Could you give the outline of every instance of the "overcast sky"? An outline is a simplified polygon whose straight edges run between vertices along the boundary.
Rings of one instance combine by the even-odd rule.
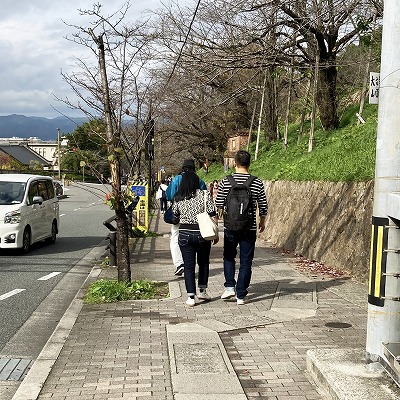
[[[60,116],[59,111],[69,116],[76,116],[61,103],[54,99],[54,94],[58,97],[72,96],[68,86],[61,78],[60,71],[69,71],[73,62],[73,57],[79,57],[83,52],[83,48],[64,39],[71,30],[63,21],[70,24],[83,25],[84,18],[79,15],[78,9],[92,9],[94,3],[107,4],[103,10],[115,11],[124,4],[124,0],[89,1],[85,0],[1,0],[0,27],[0,115],[20,114],[28,116],[36,116],[50,118]],[[162,7],[161,0],[132,0],[130,14],[133,20],[139,19],[143,11]]]

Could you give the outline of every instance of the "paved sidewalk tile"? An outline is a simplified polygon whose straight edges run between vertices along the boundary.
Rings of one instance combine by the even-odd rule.
[[[365,345],[367,303],[365,299],[366,287],[345,278],[330,279],[326,277],[308,276],[297,271],[294,259],[265,243],[259,242],[256,252],[251,286],[246,305],[238,307],[235,301],[221,301],[220,296],[223,289],[222,242],[212,248],[209,292],[212,298],[209,302],[200,302],[191,308],[185,306],[184,278],[174,276],[169,249],[169,226],[162,221],[154,218],[152,222],[152,229],[164,235],[156,238],[137,239],[131,255],[133,277],[172,282],[179,286],[183,297],[161,300],[131,301],[102,305],[84,305],[54,367],[41,392],[39,399],[137,399],[170,400],[174,399],[167,342],[167,325],[192,322],[217,331],[248,399],[267,400],[311,400],[324,398],[317,390],[306,371],[306,352],[310,349],[337,348],[359,348]]]

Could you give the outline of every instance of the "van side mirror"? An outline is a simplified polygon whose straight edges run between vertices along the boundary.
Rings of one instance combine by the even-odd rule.
[[[41,196],[34,196],[32,202],[34,204],[39,204],[39,205],[43,203],[44,200],[43,199]]]

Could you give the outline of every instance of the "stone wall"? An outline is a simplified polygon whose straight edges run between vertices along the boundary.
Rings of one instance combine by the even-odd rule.
[[[265,182],[269,208],[269,213],[267,219],[267,228],[261,237],[274,243],[280,247],[310,259],[315,260],[348,273],[357,279],[363,281],[368,279],[372,208],[373,204],[373,181],[363,182],[338,183],[324,182],[299,182],[278,181],[274,182]]]

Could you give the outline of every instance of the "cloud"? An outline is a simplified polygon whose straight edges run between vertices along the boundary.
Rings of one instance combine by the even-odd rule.
[[[78,9],[92,9],[94,1],[80,0],[71,0],[63,2],[43,0],[28,1],[24,0],[1,0],[2,11],[0,15],[0,115],[17,114],[23,114],[29,116],[40,116],[50,118],[60,116],[53,108],[71,116],[71,110],[61,103],[55,100],[54,95],[58,97],[73,96],[67,84],[62,80],[61,71],[70,71],[73,57],[81,57],[85,49],[64,38],[74,31],[69,25],[84,25],[86,18],[79,15]],[[162,6],[159,0],[137,0],[132,2],[129,17],[134,20],[139,19],[142,11],[149,8],[158,8]],[[103,7],[104,14],[115,11],[126,2],[115,0]]]

